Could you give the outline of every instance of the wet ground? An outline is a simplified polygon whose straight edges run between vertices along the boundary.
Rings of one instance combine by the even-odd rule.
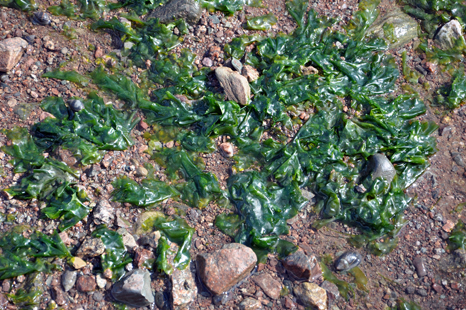
[[[407,192],[417,199],[405,212],[406,224],[399,234],[399,246],[385,257],[377,257],[362,249],[363,259],[361,268],[368,278],[368,292],[359,292],[348,301],[340,300],[334,305],[341,309],[382,309],[393,306],[399,298],[416,301],[423,309],[466,309],[464,269],[459,269],[452,263],[446,240],[451,226],[464,216],[466,211],[454,212],[457,206],[465,201],[465,149],[466,110],[461,107],[453,111],[432,104],[432,94],[451,79],[449,75],[437,68],[421,78],[419,84],[413,86],[428,105],[428,112],[419,118],[437,122],[440,128],[434,134],[437,140],[438,153],[430,158],[431,166]],[[76,39],[68,39],[62,25],[69,20],[64,17],[54,17],[51,26],[33,26],[28,14],[12,9],[0,7],[0,39],[33,35],[33,42],[17,66],[7,76],[3,75],[0,91],[0,128],[28,127],[46,117],[38,105],[46,96],[81,96],[93,89],[93,85],[81,88],[69,82],[41,78],[42,73],[61,67],[87,73],[95,68],[97,59],[115,49],[115,43],[110,33],[92,32],[87,27],[91,21],[71,21],[71,28],[76,30]],[[273,12],[279,21],[267,34],[290,33],[296,25],[286,11],[284,1],[264,0],[265,8],[248,8],[228,18],[219,12],[211,13],[205,11],[199,23],[191,28],[182,45],[176,48],[175,53],[187,46],[198,55],[197,65],[202,68],[204,57],[211,59],[213,68],[224,61],[221,53],[215,56],[216,47],[221,48],[234,37],[255,32],[241,28],[245,17]],[[136,168],[150,160],[142,134],[150,129],[142,123],[132,132],[137,144],[126,152],[108,152],[103,164],[83,168],[84,173],[79,185],[84,186],[94,201],[109,198],[112,190],[111,182],[119,175],[126,175],[139,180],[135,175]],[[312,222],[318,218],[309,207],[293,222],[288,239],[299,245],[307,253],[322,257],[328,253],[333,257],[350,248],[345,237],[356,230],[336,222],[317,231],[311,228]],[[215,216],[225,211],[213,204],[201,211],[185,207],[183,216],[196,231],[193,241],[192,256],[219,248],[232,239],[219,232],[213,224]],[[285,297],[275,300],[269,299],[252,281],[246,280],[233,291],[230,299],[223,305],[213,305],[211,298],[200,294],[189,309],[235,309],[244,298],[251,296],[261,301],[266,309],[303,308]],[[0,222],[0,229],[4,231],[18,224],[27,224],[49,234],[57,228],[58,222],[39,218],[40,204],[36,201],[8,200],[3,196],[0,205],[0,213],[15,215],[13,222]],[[104,288],[85,294],[72,289],[65,295],[64,309],[113,309],[112,299]],[[319,14],[341,18],[346,22],[357,8],[357,1],[312,1],[311,5]],[[223,187],[232,163],[217,152],[205,156],[207,170],[214,172]],[[72,246],[76,248],[95,226],[91,221],[85,220],[68,231]],[[410,59],[408,63],[412,69],[418,63],[426,68],[425,55],[413,52],[413,41],[398,49],[390,51],[401,65],[401,51],[406,50]],[[290,281],[279,261],[271,255],[266,265],[259,265],[258,270],[264,270],[283,283]],[[0,188],[6,188],[19,179],[20,175],[14,175],[7,155],[0,153],[3,176],[0,181]],[[118,217],[134,223],[143,210],[112,202]],[[46,288],[40,308],[44,309],[56,295],[51,293],[54,283],[60,279],[61,271],[51,275],[45,275],[44,281]],[[2,281],[3,294],[13,292],[25,282],[22,277]],[[426,276],[419,278],[412,261],[418,256],[425,260]],[[380,7],[382,12],[392,10],[396,3],[384,0]],[[41,8],[56,5],[59,1],[38,1]],[[173,203],[169,202],[161,208],[168,213],[172,212]],[[161,278],[154,283],[159,288],[166,288],[166,282]],[[214,25],[209,18],[215,14],[221,22]],[[111,101],[117,106],[121,103],[114,98],[104,97],[106,102]],[[0,135],[0,146],[7,143],[5,136]],[[138,82],[138,71],[134,70],[132,80]],[[121,14],[116,11],[108,14],[105,18]],[[13,304],[0,308],[17,309]],[[342,279],[350,280],[351,276],[342,275]],[[425,90],[424,83],[428,83],[431,89]],[[120,220],[114,226],[125,226]],[[399,83],[404,85],[404,79],[400,76]],[[93,271],[84,269],[85,274]],[[52,49],[48,42],[54,43]]]

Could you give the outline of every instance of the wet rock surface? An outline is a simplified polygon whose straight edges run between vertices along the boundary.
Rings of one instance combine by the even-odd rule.
[[[250,96],[250,87],[247,79],[243,76],[238,73],[227,67],[220,67],[215,70],[215,74],[226,95],[228,99],[236,102],[242,105],[246,105],[249,104]]]
[[[437,33],[435,37],[436,42],[441,48],[446,50],[454,47],[456,41],[462,36],[463,32],[461,24],[456,20],[451,20],[440,28]]]
[[[302,251],[298,251],[284,258],[282,262],[285,269],[292,274],[295,278],[299,279],[303,279],[312,282],[318,279],[322,276],[322,271],[319,263],[314,255],[308,256]]]
[[[199,2],[192,0],[171,0],[164,5],[157,8],[152,11],[146,18],[159,18],[161,23],[166,23],[178,19],[185,19],[188,23],[193,24],[197,23],[200,17],[202,10]]]
[[[76,255],[80,256],[81,257],[88,256],[93,257],[98,256],[104,253],[105,251],[105,246],[101,239],[99,238],[91,238],[86,240],[85,240],[81,245],[76,253]]]
[[[272,277],[270,274],[266,273],[261,273],[263,274],[256,275],[252,277],[252,280],[263,290],[266,295],[273,299],[277,299],[280,297],[280,293],[282,288],[281,283]]]
[[[315,307],[320,310],[324,310],[328,309],[327,304],[327,295],[326,290],[320,287],[316,284],[307,282],[303,282],[296,287],[294,289],[295,294],[302,305],[309,307]]]
[[[375,179],[381,177],[385,179],[386,179],[390,184],[396,174],[396,171],[393,165],[384,154],[374,154],[370,159],[369,164],[369,168],[371,172],[372,178]]]
[[[138,269],[135,269],[125,275],[125,277],[120,280],[113,285],[111,292],[113,298],[118,301],[125,304],[135,307],[143,307],[149,305],[155,301],[153,293],[152,294],[150,283],[151,283],[150,276],[150,272]]]
[[[338,270],[343,271],[347,271],[357,266],[361,263],[362,258],[360,253],[355,251],[350,251],[343,253],[335,262],[335,268]]]

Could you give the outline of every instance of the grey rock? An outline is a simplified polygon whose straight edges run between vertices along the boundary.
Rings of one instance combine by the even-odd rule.
[[[219,24],[220,22],[220,20],[217,15],[212,15],[207,18],[214,24]]]
[[[67,270],[62,275],[61,282],[62,280],[62,285],[64,289],[65,292],[67,292],[75,285],[77,278],[77,271],[73,271]]]
[[[421,296],[424,297],[428,296],[428,294],[426,290],[422,288],[420,288],[416,290],[416,293]]]
[[[33,24],[38,25],[46,26],[50,24],[51,22],[51,15],[45,12],[38,11],[33,14],[32,21]]]
[[[249,298],[245,298],[239,305],[239,309],[242,310],[251,310],[262,309],[262,303],[259,301],[253,298],[247,297]]]
[[[116,231],[122,236],[123,244],[124,244],[126,249],[132,251],[136,246],[137,248],[137,244],[134,237],[125,229],[123,228],[121,228]]]
[[[29,43],[22,38],[16,37],[0,41],[0,72],[6,72],[11,70],[18,62],[21,58]]]
[[[447,23],[443,26],[440,29],[434,39],[439,46],[443,49],[450,49],[454,47],[455,43],[456,40],[462,36],[462,28],[460,24],[457,20],[451,20],[451,21]]]
[[[172,0],[165,4],[155,9],[148,15],[146,19],[151,18],[159,18],[161,23],[166,23],[172,21],[176,19],[183,19],[190,24],[195,24],[199,21],[202,11],[202,9],[198,1],[192,0]]]
[[[370,168],[372,174],[372,178],[375,179],[380,177],[384,178],[390,183],[391,183],[396,174],[396,171],[394,167],[388,158],[383,154],[375,154],[370,158],[369,163],[369,170]]]
[[[151,289],[151,285],[150,272],[139,269],[135,269],[130,272],[124,277],[113,285],[111,292],[112,296],[118,301],[125,304],[135,307],[144,307],[149,305],[155,301],[154,295],[152,293]]]
[[[333,283],[326,280],[321,285],[322,288],[326,290],[327,294],[327,297],[329,305],[330,307],[340,296],[339,291],[337,286]]]
[[[341,255],[335,262],[335,268],[338,270],[343,271],[347,271],[357,266],[361,263],[362,259],[361,254],[355,251],[348,251]]]
[[[390,49],[398,48],[409,42],[418,36],[419,27],[415,19],[404,13],[399,8],[395,8],[397,9],[389,10],[386,14],[380,15],[367,31],[369,35],[373,35],[380,38],[384,38],[387,42]],[[393,25],[393,33],[390,35],[383,29],[385,25]]]
[[[408,286],[405,291],[406,291],[407,294],[414,294],[415,290],[415,287],[411,286]]]
[[[138,177],[146,177],[148,174],[148,170],[142,166],[141,166],[137,168],[135,174]]]
[[[171,309],[170,304],[170,302],[168,297],[164,292],[158,291],[160,292],[156,292],[155,297],[155,303],[160,310],[169,310]]]
[[[304,279],[312,282],[322,277],[322,271],[319,263],[314,255],[308,256],[301,250],[299,250],[283,259],[282,263],[285,269],[293,276],[298,279]]]
[[[232,58],[231,61],[231,63],[235,70],[239,72],[242,72],[243,65],[242,64],[238,59],[234,58]]]
[[[423,258],[419,256],[418,256],[413,260],[413,264],[419,277],[423,277],[427,275],[427,272],[425,267],[425,263]]]
[[[466,165],[460,153],[456,152],[451,152],[451,155],[453,160],[457,165],[461,167],[465,167]]]
[[[229,68],[225,67],[218,67],[215,71],[216,76],[224,90],[229,100],[234,101],[242,105],[246,105],[249,104],[250,96],[250,87],[247,79],[243,76]]]
[[[103,199],[99,200],[101,201],[98,201],[96,206],[93,212],[94,223],[97,225],[101,224],[105,224],[109,226],[112,226],[112,224],[115,218],[115,213],[113,208],[107,200]]]
[[[105,246],[103,242],[100,238],[92,238],[90,239],[86,239],[81,245],[76,253],[77,256],[88,256],[93,257],[98,256],[104,253],[105,251]]]
[[[85,107],[82,101],[78,99],[72,99],[68,101],[69,106],[72,111],[77,112],[78,112],[84,109]]]
[[[158,245],[158,242],[161,236],[160,232],[159,231],[155,231],[144,235],[139,238],[138,243],[142,246],[148,246],[154,249],[156,249]]]
[[[204,59],[203,57],[202,64],[203,65],[207,67],[211,67],[213,66],[213,62],[210,58],[206,57]]]

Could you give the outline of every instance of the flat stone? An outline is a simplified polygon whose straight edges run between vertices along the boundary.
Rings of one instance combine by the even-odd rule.
[[[339,298],[340,294],[337,286],[333,283],[326,280],[321,285],[322,288],[326,290],[327,294],[328,302],[330,307],[338,298]]]
[[[121,228],[116,231],[122,236],[123,243],[128,251],[131,251],[138,246],[136,242],[134,237],[125,229],[123,228]]]
[[[69,262],[71,266],[76,269],[80,269],[86,266],[87,264],[86,262],[79,257],[73,257],[69,259]]]
[[[63,273],[61,278],[62,282],[62,285],[65,291],[66,292],[67,292],[75,285],[77,278],[77,271],[74,271],[68,270]]]
[[[198,292],[196,284],[194,278],[193,274],[189,265],[185,269],[181,270],[174,268],[173,272],[170,276],[170,280],[172,284],[172,295],[173,307],[175,310],[179,309],[183,309],[187,307],[196,297]]]
[[[294,288],[294,293],[302,304],[307,307],[315,307],[320,310],[327,310],[327,294],[326,290],[313,283],[304,282]]]
[[[153,10],[146,18],[146,20],[150,18],[159,18],[160,23],[167,23],[177,19],[183,19],[190,24],[195,24],[199,21],[202,11],[202,9],[198,1],[192,0],[172,0],[162,6],[160,6]]]
[[[456,20],[452,20],[443,26],[442,26],[435,37],[435,40],[442,49],[450,49],[454,47],[455,46],[455,42],[458,38],[462,37],[462,28],[460,23]]]
[[[254,276],[252,279],[264,292],[266,295],[273,299],[277,299],[280,298],[280,294],[282,287],[282,285],[270,275],[267,273],[262,273],[262,274]]]
[[[84,241],[76,253],[76,255],[81,256],[86,256],[95,257],[100,255],[104,253],[105,251],[105,246],[103,242],[100,238],[92,238]]]
[[[142,166],[141,166],[137,168],[135,174],[138,177],[146,177],[148,174],[148,170]]]
[[[77,290],[81,292],[90,292],[95,290],[96,288],[96,282],[93,276],[86,275],[82,275],[77,279],[76,286]]]
[[[114,209],[107,200],[103,199],[102,199],[97,202],[96,206],[93,211],[93,215],[94,223],[97,225],[101,224],[105,224],[111,227],[113,223],[115,218],[115,211]]]
[[[215,71],[216,76],[224,90],[229,100],[234,101],[242,105],[246,105],[249,104],[250,96],[250,87],[247,79],[243,76],[238,73],[227,67],[218,67]]]
[[[238,59],[234,58],[232,58],[231,61],[232,66],[236,69],[235,70],[241,73],[242,71],[243,65]]]
[[[241,71],[242,75],[247,78],[248,82],[252,82],[258,79],[259,77],[259,72],[253,67],[249,65],[244,65]]]
[[[284,258],[282,261],[284,268],[296,278],[299,279],[303,279],[313,282],[322,277],[322,271],[319,263],[314,255],[307,256],[302,250],[299,250],[294,253]]]
[[[257,262],[257,256],[250,248],[240,244],[235,243],[225,245],[223,249],[218,250],[211,253],[205,253],[197,255],[197,265],[198,273],[202,281],[211,292],[217,295],[225,292],[247,276],[254,267]]]
[[[396,171],[393,165],[387,157],[383,154],[375,154],[370,158],[369,163],[369,170],[370,168],[372,174],[372,178],[375,179],[380,177],[385,178],[390,184],[396,174]]]
[[[130,272],[124,277],[113,285],[111,292],[112,296],[118,301],[125,304],[135,307],[144,307],[149,305],[155,301],[154,296],[151,289],[151,285],[150,273],[147,271],[139,269],[135,269]]]
[[[253,310],[262,309],[262,305],[261,302],[253,298],[247,297],[249,298],[246,298],[240,303],[239,308],[241,310]]]
[[[27,49],[28,43],[24,39],[17,37],[11,38],[0,41],[0,72],[8,72],[18,63],[22,56],[24,51]]]

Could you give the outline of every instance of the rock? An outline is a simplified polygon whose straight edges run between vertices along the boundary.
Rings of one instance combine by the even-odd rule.
[[[48,13],[39,11],[38,11],[34,13],[32,19],[32,23],[35,25],[39,25],[46,26],[50,24],[51,22],[51,17]]]
[[[204,57],[202,61],[202,65],[206,66],[207,67],[211,67],[213,66],[213,62],[210,58],[206,57]]]
[[[55,50],[55,46],[53,42],[54,41],[48,40],[46,41],[45,41],[43,46],[47,49],[51,51],[53,51]],[[50,65],[53,64],[54,57],[52,54],[48,59],[47,61]]]
[[[355,251],[347,251],[338,258],[335,262],[335,268],[340,271],[347,271],[357,266],[361,263],[362,259],[361,254]]]
[[[390,49],[401,47],[418,36],[419,27],[415,19],[406,14],[397,7],[395,9],[389,10],[384,14],[380,15],[367,31],[368,35],[373,35],[380,38],[384,38],[388,44]]]
[[[251,310],[262,309],[262,305],[261,302],[253,298],[247,297],[249,298],[245,298],[239,305],[239,309],[242,310]]]
[[[222,155],[228,158],[232,157],[234,154],[234,148],[232,144],[228,142],[226,142],[219,145],[220,152],[221,150]]]
[[[158,242],[161,236],[161,235],[159,231],[155,231],[148,234],[141,236],[141,237],[138,241],[138,243],[142,246],[148,246],[154,249],[156,249],[158,245]]]
[[[97,58],[103,58],[101,57],[105,54],[104,53],[103,49],[99,46],[98,45],[94,53],[94,57]]]
[[[182,270],[177,269],[179,268],[174,268],[173,272],[170,276],[170,280],[172,284],[172,295],[173,307],[175,310],[179,309],[183,309],[187,307],[196,297],[198,292],[197,288],[192,271],[189,266]],[[175,255],[172,255],[173,259]]]
[[[249,65],[244,65],[241,72],[244,77],[246,77],[249,82],[252,82],[258,79],[259,77],[259,72],[253,67]]]
[[[101,224],[105,224],[108,226],[112,226],[112,224],[115,218],[115,213],[113,208],[107,200],[103,199],[102,199],[98,201],[96,206],[93,211],[93,215],[94,223],[97,225]]]
[[[210,291],[217,295],[225,292],[247,276],[254,267],[257,261],[257,256],[250,248],[238,243],[226,244],[223,249],[218,250],[211,253],[205,253],[197,255],[197,268],[199,276],[202,281]]]
[[[466,165],[461,155],[461,153],[455,152],[451,152],[452,158],[457,165],[461,167],[465,167]]]
[[[75,285],[77,278],[77,271],[72,271],[68,270],[63,273],[61,278],[62,282],[62,285],[65,291],[66,292],[67,292]]]
[[[327,310],[327,295],[326,290],[313,283],[304,282],[294,288],[294,292],[298,299],[304,306],[309,307],[315,307],[320,310]]]
[[[7,72],[11,70],[18,62],[21,58],[28,45],[27,41],[17,37],[0,41],[0,72]]]
[[[55,301],[57,305],[62,306],[66,304],[67,303],[67,299],[65,293],[59,287],[55,286],[56,287],[52,287],[52,296]]]
[[[414,294],[415,290],[415,287],[411,286],[408,286],[405,291],[407,294]]]
[[[137,235],[141,235],[148,232],[148,230],[152,228],[153,227],[146,227],[145,222],[154,220],[158,217],[164,217],[164,213],[157,211],[148,211],[141,214],[136,225],[135,234]]]
[[[138,268],[144,270],[148,268],[155,260],[155,256],[153,252],[153,251],[145,249],[141,247],[138,247],[135,251],[135,255],[134,262],[137,267]]]
[[[339,297],[340,296],[338,288],[335,284],[326,280],[321,285],[322,288],[326,290],[329,306],[331,306]]]
[[[416,291],[416,295],[417,294],[423,297],[429,296],[428,295],[428,294],[426,290],[422,288],[418,288]]]
[[[263,290],[266,295],[273,299],[277,299],[280,298],[280,294],[282,287],[280,283],[267,273],[263,273],[253,277],[252,280]]]
[[[59,235],[63,243],[68,246],[72,243],[72,239],[69,238],[68,234],[64,231],[60,233],[59,234]]]
[[[417,273],[419,277],[423,277],[427,275],[427,272],[425,266],[424,260],[422,257],[418,256],[413,260],[413,264],[416,269]]]
[[[8,304],[8,300],[5,296],[5,295],[0,293],[0,309],[6,309],[6,307]]]
[[[442,228],[445,232],[449,232],[455,227],[455,223],[450,220],[447,220],[445,224],[442,227]]]
[[[442,26],[435,37],[435,41],[441,48],[446,50],[455,47],[455,42],[458,38],[462,37],[462,28],[460,24],[457,20],[452,20],[443,26]]]
[[[75,112],[78,112],[84,109],[85,107],[82,101],[78,99],[72,99],[68,101],[68,104],[71,110]]]
[[[95,290],[96,288],[96,282],[93,276],[86,275],[82,275],[77,279],[76,286],[77,290],[81,292],[90,292]]]
[[[239,60],[235,58],[231,58],[231,64],[234,68],[237,71],[241,73],[242,71],[243,65]]]
[[[249,104],[250,96],[250,87],[248,82],[246,78],[238,73],[229,68],[225,67],[218,67],[215,71],[216,76],[224,90],[229,100],[234,101],[242,105],[246,105]]]
[[[195,24],[199,21],[202,11],[202,9],[198,1],[192,0],[172,0],[162,6],[160,6],[153,10],[146,18],[146,20],[150,18],[159,18],[160,23],[165,23],[170,22],[177,19],[183,19],[190,24]]]
[[[390,184],[396,174],[396,171],[394,167],[388,158],[383,154],[375,154],[370,158],[369,163],[369,169],[371,170],[372,174],[372,178],[375,179],[380,177],[385,178]]]
[[[146,177],[148,175],[148,171],[145,167],[141,166],[139,166],[136,170],[135,175],[138,177]]]
[[[98,287],[102,289],[106,287],[107,283],[107,281],[101,274],[97,274],[96,277],[96,283]]]
[[[138,246],[134,238],[126,229],[122,228],[121,228],[116,231],[122,236],[123,243],[125,246],[127,251],[131,251],[136,247]]]
[[[154,296],[151,290],[151,284],[150,273],[147,271],[139,269],[135,269],[130,272],[124,277],[113,285],[111,292],[112,296],[118,301],[125,304],[135,307],[144,307],[149,305],[155,301]]]
[[[69,259],[69,262],[71,266],[76,269],[80,269],[86,266],[88,264],[80,258],[78,257],[73,257]]]
[[[301,250],[299,250],[283,259],[282,262],[284,268],[296,278],[301,279],[312,282],[318,279],[322,276],[322,271],[319,263],[314,255],[308,256]]]
[[[76,253],[76,255],[81,256],[86,256],[95,257],[100,255],[104,253],[105,251],[105,246],[103,242],[100,238],[93,238],[89,239],[86,239],[81,245]]]
[[[459,248],[461,249],[457,249],[453,252],[455,259],[456,262],[461,265],[466,265],[466,250]]]
[[[310,66],[301,66],[301,73],[306,76],[307,75],[317,74],[319,73],[318,69],[314,68],[316,67]]]

